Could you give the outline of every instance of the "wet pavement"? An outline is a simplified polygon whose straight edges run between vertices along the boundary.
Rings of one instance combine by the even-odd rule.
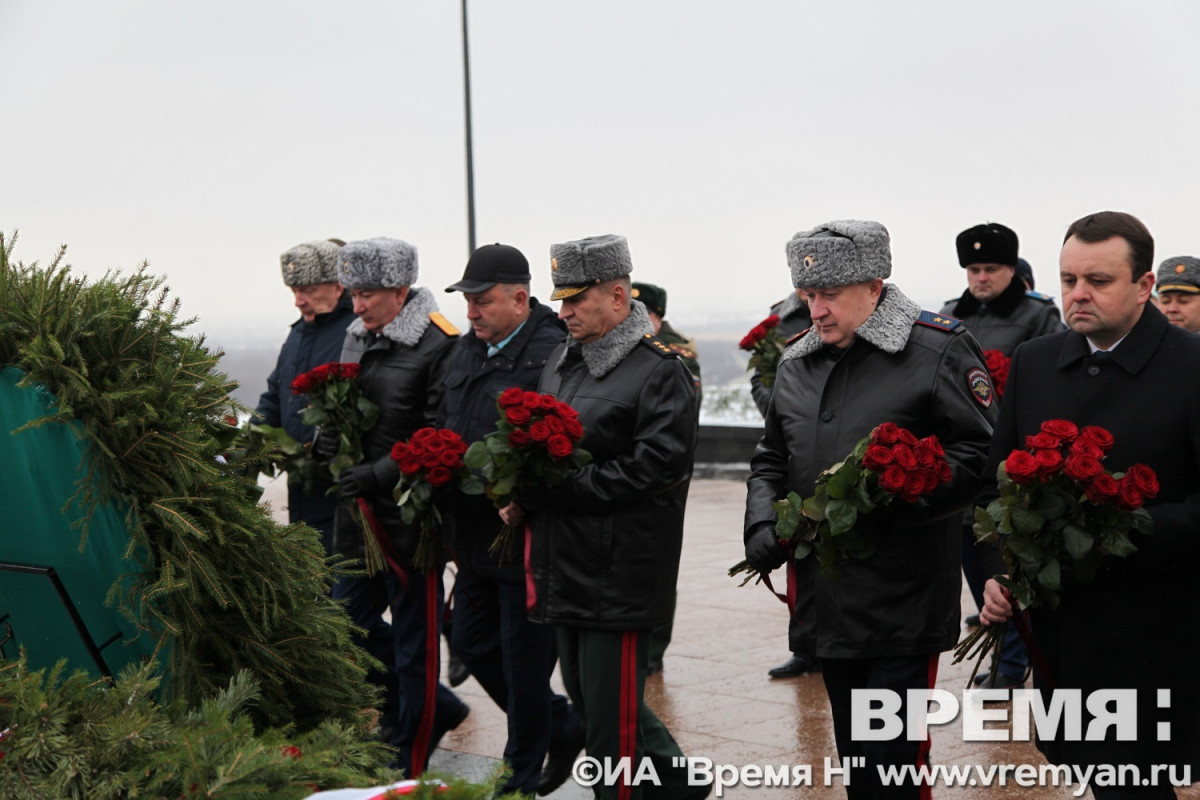
[[[740,580],[727,577],[727,568],[742,558],[741,529],[745,489],[740,481],[694,480],[689,496],[673,640],[665,655],[664,670],[646,680],[646,700],[671,730],[686,755],[739,769],[753,765],[774,768],[811,767],[811,785],[785,788],[734,786],[723,789],[723,798],[845,798],[845,791],[837,777],[826,787],[826,760],[837,766],[829,707],[820,674],[781,680],[768,679],[767,670],[786,659],[787,608],[762,585],[739,587]],[[472,678],[454,689],[473,710],[462,726],[446,735],[433,758],[431,769],[480,778],[493,768],[507,738],[504,716]],[[931,764],[980,767],[1028,765],[1033,775],[1044,760],[1029,741],[964,741],[961,716],[955,721],[932,729]],[[1005,785],[984,785],[976,771],[976,786],[934,786],[933,797],[978,798],[1074,798],[1080,786],[1020,786],[1011,772]],[[952,665],[950,653],[942,654],[936,685],[960,698],[971,672],[967,664]],[[591,797],[591,792],[570,781],[550,797],[562,800]],[[1200,800],[1200,788],[1177,789],[1180,798]],[[964,585],[963,616],[976,611]],[[989,723],[986,727],[1009,730],[1004,723]],[[561,692],[563,686],[555,673],[555,688]],[[987,707],[1007,710],[1008,703]]]

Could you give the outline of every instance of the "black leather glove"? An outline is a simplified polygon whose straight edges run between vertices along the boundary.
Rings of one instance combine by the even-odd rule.
[[[372,464],[360,464],[344,468],[339,474],[338,478],[339,496],[344,499],[348,499],[377,494],[380,488]]]
[[[745,554],[746,560],[750,567],[761,573],[768,573],[786,562],[788,556],[787,552],[776,536],[773,523],[764,523],[759,525],[745,542]]]
[[[320,430],[312,441],[311,452],[318,461],[323,462],[331,461],[337,455],[340,444],[340,438],[337,432],[332,430]]]

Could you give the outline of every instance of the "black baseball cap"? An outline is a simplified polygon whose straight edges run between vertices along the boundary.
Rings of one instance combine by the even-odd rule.
[[[471,256],[466,266],[463,277],[460,281],[446,288],[446,292],[480,293],[487,290],[499,283],[522,284],[531,282],[531,276],[527,259],[520,251],[511,246],[497,243],[478,247]]]

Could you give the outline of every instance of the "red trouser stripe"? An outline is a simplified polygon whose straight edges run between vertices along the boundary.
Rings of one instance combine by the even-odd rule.
[[[425,576],[426,592],[425,690],[424,705],[412,751],[412,777],[416,778],[421,776],[428,761],[432,730],[436,708],[438,677],[438,656],[437,587],[438,583],[436,574],[431,572]]]
[[[637,766],[633,761],[636,751],[637,721],[637,698],[636,694],[637,668],[637,632],[627,631],[622,634],[622,644],[620,674],[619,721],[619,758],[628,760],[623,762],[629,764],[631,776],[636,774]],[[618,800],[627,800],[631,797],[632,789],[630,782],[623,781],[618,788]]]

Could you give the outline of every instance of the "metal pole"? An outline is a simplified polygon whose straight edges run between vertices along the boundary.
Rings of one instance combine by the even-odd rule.
[[[467,202],[468,220],[469,254],[476,250],[475,225],[473,160],[470,74],[468,44],[468,33],[467,0],[462,0],[462,44],[463,48],[466,154]]]

